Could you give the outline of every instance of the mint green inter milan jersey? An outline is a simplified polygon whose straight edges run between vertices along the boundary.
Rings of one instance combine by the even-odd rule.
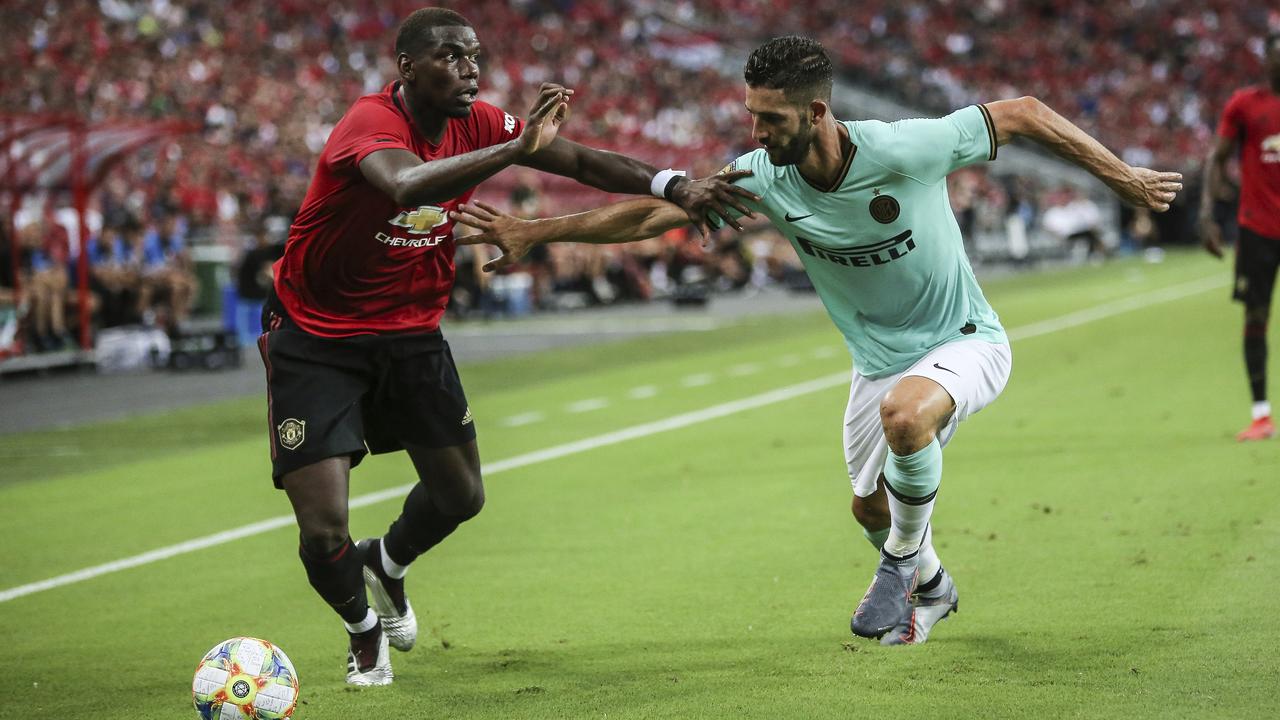
[[[763,148],[742,156],[726,169],[750,169],[755,175],[738,181],[763,199],[751,209],[764,214],[791,241],[829,314],[845,338],[859,374],[874,378],[901,372],[939,345],[967,337],[1007,343],[1005,332],[978,285],[964,250],[961,233],[949,202],[945,177],[959,167],[996,158],[995,132],[985,108],[972,105],[939,119],[915,119],[889,123],[874,121],[843,122],[854,148],[840,179],[831,188],[819,189],[803,178],[795,166],[773,166]]]

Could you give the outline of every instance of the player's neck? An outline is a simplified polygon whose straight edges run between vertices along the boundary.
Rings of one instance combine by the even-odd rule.
[[[797,165],[797,169],[805,179],[817,188],[831,188],[838,182],[848,165],[848,156],[854,149],[845,127],[828,116],[822,122],[818,129],[816,141],[805,156]]]
[[[396,90],[419,133],[434,145],[439,143],[443,136],[448,119],[446,115],[421,111],[414,105],[409,96],[404,90],[403,85],[399,85]]]

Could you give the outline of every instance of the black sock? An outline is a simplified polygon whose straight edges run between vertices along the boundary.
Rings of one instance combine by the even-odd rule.
[[[1244,338],[1244,354],[1253,402],[1261,402],[1266,400],[1267,348],[1267,341],[1266,337],[1267,327],[1265,323],[1261,324],[1247,323],[1245,327]]]
[[[417,483],[406,498],[401,515],[393,522],[383,540],[388,557],[398,565],[408,566],[418,557],[436,545],[453,532],[459,525],[470,517],[459,517],[443,515],[431,501],[426,488],[422,483]]]
[[[941,583],[943,576],[943,570],[941,565],[935,575],[928,581],[917,586],[917,592],[928,592],[936,588]]]
[[[354,625],[365,620],[368,612],[368,606],[362,574],[362,563],[356,547],[348,537],[338,549],[327,554],[309,551],[302,542],[299,546],[299,554],[312,587],[347,623]]]

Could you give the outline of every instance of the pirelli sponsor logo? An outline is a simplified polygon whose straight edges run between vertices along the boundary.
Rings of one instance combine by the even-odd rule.
[[[912,236],[912,230],[908,230],[880,242],[846,248],[831,248],[801,237],[797,236],[796,241],[802,251],[810,256],[840,265],[852,267],[870,267],[884,265],[901,258],[916,248],[916,244]]]

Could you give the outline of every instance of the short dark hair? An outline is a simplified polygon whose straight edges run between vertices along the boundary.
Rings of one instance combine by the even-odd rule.
[[[831,62],[824,48],[816,39],[800,36],[786,36],[771,39],[753,51],[747,61],[744,71],[744,79],[749,86],[783,90],[790,100],[804,102],[818,98],[829,101],[831,97],[833,72]]]
[[[431,45],[431,30],[436,27],[445,26],[471,27],[471,23],[464,17],[455,11],[437,7],[428,7],[413,11],[398,27],[394,48],[396,55],[405,54],[411,57],[417,57]]]

